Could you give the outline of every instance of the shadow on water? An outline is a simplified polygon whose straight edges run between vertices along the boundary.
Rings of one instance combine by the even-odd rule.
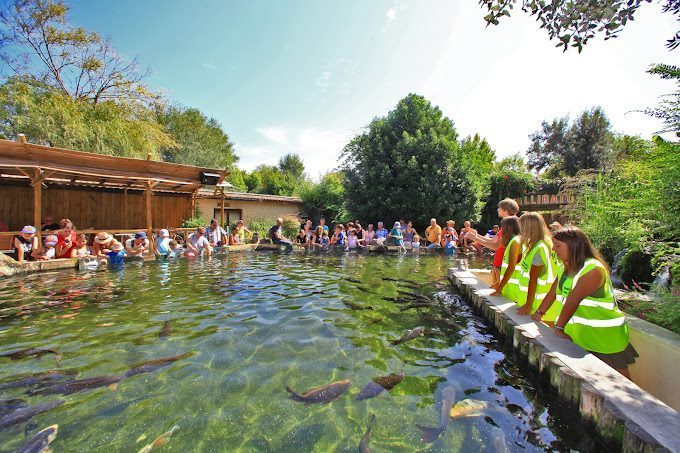
[[[56,349],[63,356],[56,367],[52,353],[15,360],[0,358],[0,398],[3,417],[13,413],[27,416],[0,431],[0,452],[13,451],[46,425],[59,424],[59,434],[52,444],[55,451],[135,451],[177,425],[167,443],[175,451],[356,451],[371,414],[375,414],[369,445],[375,451],[487,451],[592,450],[599,446],[595,437],[575,421],[573,413],[559,405],[539,379],[516,360],[487,326],[451,288],[443,277],[456,260],[445,256],[246,253],[201,260],[184,260],[129,267],[114,271],[38,274],[0,282],[0,353],[28,348]],[[309,405],[289,399],[286,385],[302,393],[348,379],[352,383],[339,394]],[[88,382],[107,384],[63,396],[66,405],[45,406],[56,399],[41,389],[53,383]],[[456,417],[441,424],[441,395],[448,388],[454,389]],[[188,352],[195,352],[165,366],[147,366],[142,374],[128,372],[133,365]],[[431,443],[424,443],[417,425],[445,428]]]

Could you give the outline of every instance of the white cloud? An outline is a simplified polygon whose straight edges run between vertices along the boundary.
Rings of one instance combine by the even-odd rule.
[[[270,141],[282,145],[287,145],[289,142],[288,135],[288,131],[285,127],[281,126],[275,126],[271,127],[263,127],[255,129],[262,135]]]
[[[316,85],[321,88],[321,92],[325,93],[327,89],[330,85],[331,83],[332,73],[329,71],[323,71],[319,77],[317,77],[316,81]]]
[[[351,137],[352,133],[314,128],[291,128],[281,125],[270,127],[265,127],[256,129],[269,141],[264,143],[236,145],[236,151],[240,158],[239,167],[250,171],[261,164],[276,165],[281,157],[288,153],[294,153],[299,155],[305,164],[305,170],[310,177],[317,179],[323,174],[336,167],[341,150]],[[281,137],[286,137],[286,143],[281,142]]]
[[[208,62],[202,62],[201,65],[204,68],[210,70],[216,70],[216,66],[214,62],[210,61],[206,61]]]
[[[397,14],[397,12],[395,8],[389,8],[386,13],[386,15],[388,22],[392,22],[396,20]]]

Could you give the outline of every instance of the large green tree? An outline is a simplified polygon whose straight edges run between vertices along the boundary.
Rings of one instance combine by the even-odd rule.
[[[0,57],[4,64],[1,69],[4,76],[19,76],[48,86],[71,98],[86,100],[94,104],[107,100],[144,102],[148,105],[158,99],[158,95],[150,91],[143,82],[150,72],[140,69],[136,59],[129,60],[117,53],[109,41],[96,33],[70,23],[69,8],[64,0],[8,0],[0,10]]]
[[[518,199],[531,192],[534,187],[534,178],[528,170],[523,158],[519,155],[513,155],[494,163],[489,180],[489,193],[482,211],[480,222],[483,228],[489,229],[495,224],[499,224],[500,220],[498,216],[497,209],[499,201],[505,198],[509,198]]]
[[[0,86],[0,135],[10,139],[15,138],[18,133],[25,133],[31,142],[39,144],[127,157],[146,158],[149,154],[155,159],[160,159],[160,149],[175,146],[175,141],[155,119],[153,113],[141,105],[133,103],[119,103],[111,100],[101,101],[96,104],[76,99],[32,79],[23,80],[18,78],[12,78]]]
[[[531,144],[527,154],[529,158],[529,167],[540,172],[546,170],[550,176],[562,175],[573,176],[579,171],[587,169],[598,170],[606,169],[611,164],[612,156],[611,142],[613,136],[608,119],[599,106],[581,113],[577,119],[570,125],[568,117],[553,120],[550,124],[544,120],[540,130],[530,135]]]
[[[426,225],[432,216],[442,221],[448,218],[462,219],[475,218],[479,215],[480,197],[473,178],[477,173],[471,170],[475,157],[463,152],[453,122],[422,96],[411,94],[399,102],[395,108],[384,117],[374,119],[363,133],[355,137],[343,150],[343,168],[346,176],[345,186],[350,214],[354,217],[373,222],[380,220],[388,222],[401,218],[409,218],[421,226]]]
[[[514,7],[520,4],[523,11],[535,17],[541,25],[549,34],[549,38],[558,40],[557,47],[562,47],[566,51],[570,46],[576,48],[581,52],[584,45],[598,34],[604,34],[604,40],[616,37],[629,21],[633,21],[636,12],[644,3],[651,3],[652,0],[522,0],[479,0],[480,5],[486,10],[487,14],[484,18],[488,25],[497,25],[504,16],[510,16]],[[664,12],[680,17],[680,0],[661,0]],[[667,43],[668,49],[676,49],[680,44],[680,31],[670,38]]]
[[[325,217],[327,221],[333,223],[346,221],[348,218],[348,213],[346,207],[346,199],[344,185],[344,181],[345,175],[341,172],[329,172],[322,177],[319,183],[306,185],[301,191],[302,207],[307,216],[317,222],[320,217]]]
[[[162,148],[161,152],[163,160],[176,163],[218,168],[229,168],[238,160],[228,136],[215,119],[209,118],[197,109],[172,106],[164,108],[159,108],[157,112],[158,122],[174,137],[177,146],[170,146]]]

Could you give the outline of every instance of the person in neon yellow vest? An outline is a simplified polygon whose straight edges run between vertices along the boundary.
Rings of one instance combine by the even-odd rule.
[[[629,378],[628,366],[636,361],[637,353],[629,342],[629,335],[624,315],[617,306],[609,270],[597,249],[593,245],[583,231],[575,227],[563,227],[554,233],[553,238],[555,254],[564,264],[550,290],[534,315],[534,319],[538,319],[552,306],[557,305],[562,308],[554,327],[556,335],[570,340],[595,355],[625,376]]]
[[[521,296],[519,289],[519,284],[520,270],[518,264],[521,258],[522,252],[520,230],[519,222],[517,217],[513,215],[504,218],[501,223],[502,227],[501,234],[501,245],[505,248],[500,273],[500,282],[496,285],[492,287],[496,290],[492,295],[502,295],[514,302],[518,303]]]
[[[553,284],[555,276],[553,263],[550,256],[552,244],[547,226],[542,216],[535,212],[526,212],[519,219],[523,252],[519,267],[519,289],[521,296],[518,302],[519,307],[517,313],[521,315],[534,314]],[[547,322],[555,321],[559,307],[557,306],[544,314],[543,320]]]

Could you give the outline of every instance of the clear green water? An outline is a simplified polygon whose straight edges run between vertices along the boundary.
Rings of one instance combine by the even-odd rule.
[[[455,261],[441,256],[306,255],[253,252],[196,261],[127,265],[123,270],[86,273],[65,272],[41,274],[0,282],[0,353],[27,347],[55,348],[64,355],[58,368],[53,355],[14,361],[0,357],[0,388],[24,375],[54,369],[71,370],[77,379],[123,373],[133,365],[151,359],[191,352],[190,356],[158,370],[124,379],[116,388],[104,387],[69,395],[28,396],[26,387],[0,390],[0,399],[21,398],[29,405],[63,398],[65,405],[0,431],[0,451],[12,451],[42,428],[58,422],[60,432],[51,447],[56,451],[137,451],[176,424],[178,428],[161,451],[356,451],[371,413],[377,415],[370,444],[372,451],[504,451],[515,451],[587,449],[591,442],[550,400],[536,381],[524,379],[511,357],[506,356],[483,322],[455,297],[444,277]],[[457,388],[456,399],[472,398],[489,402],[488,416],[450,420],[446,432],[432,444],[423,443],[415,423],[437,426],[439,395],[446,386]],[[306,406],[288,399],[286,384],[300,392],[341,379],[351,379],[351,386],[336,402]],[[395,303],[384,299],[414,289],[382,278],[404,278],[439,302],[436,307],[402,312]],[[375,398],[357,402],[356,395],[372,378],[402,371],[405,377],[399,385]],[[427,335],[392,348],[387,342],[420,325],[427,327]],[[453,313],[451,319],[466,327],[462,332],[443,326],[427,314],[442,315],[442,303]],[[373,308],[362,310],[348,309],[343,300]]]

